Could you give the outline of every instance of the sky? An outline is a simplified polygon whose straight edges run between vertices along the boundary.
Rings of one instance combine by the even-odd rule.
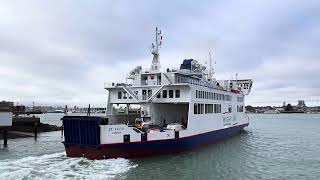
[[[37,105],[71,105],[86,106],[90,103],[95,106],[106,106],[107,98],[104,82],[118,82],[125,81],[126,74],[137,65],[149,67],[152,60],[150,48],[154,38],[155,27],[159,27],[162,31],[164,39],[160,52],[160,61],[163,68],[179,67],[183,59],[190,58],[196,59],[204,64],[208,59],[208,52],[211,51],[212,57],[216,62],[214,67],[216,79],[232,79],[238,72],[238,78],[250,78],[255,81],[251,93],[246,100],[247,104],[256,105],[282,105],[283,100],[296,105],[298,99],[304,99],[308,105],[316,105],[320,95],[320,1],[314,0],[268,0],[216,1],[212,0],[194,1],[183,0],[171,1],[151,0],[124,1],[80,0],[58,1],[28,0],[30,1],[3,0],[0,7],[0,100],[9,100],[20,104],[29,105],[33,102]]]

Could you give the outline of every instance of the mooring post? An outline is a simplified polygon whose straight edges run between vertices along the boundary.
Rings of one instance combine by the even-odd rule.
[[[87,116],[90,116],[91,112],[89,111],[91,111],[90,104],[89,105],[87,113]]]
[[[68,109],[67,105],[65,105],[65,110],[64,111],[65,115],[67,115]]]
[[[34,136],[35,140],[37,140],[37,134],[38,122],[35,122],[35,130],[34,131],[35,135]]]
[[[61,138],[63,138],[64,132],[64,126],[62,124],[61,129]]]
[[[4,129],[3,133],[4,141],[4,147],[7,147],[7,137],[8,139],[7,134],[7,129]]]

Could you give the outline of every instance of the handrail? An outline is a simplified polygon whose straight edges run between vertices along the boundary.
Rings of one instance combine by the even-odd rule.
[[[172,85],[172,83],[168,76],[164,73],[162,73],[168,81],[170,85],[171,83]]]
[[[145,133],[139,129],[135,127],[132,128],[132,129],[137,132],[138,131],[140,133]]]
[[[130,95],[138,102],[139,102],[139,98],[126,86],[122,86],[125,91]]]
[[[156,91],[147,101],[149,102],[153,100],[166,85],[167,87],[167,84],[162,84],[164,85],[160,85],[162,86],[158,89]]]

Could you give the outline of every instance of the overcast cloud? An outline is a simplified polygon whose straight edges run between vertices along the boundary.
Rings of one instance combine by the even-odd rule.
[[[37,0],[21,1],[9,0],[1,2],[0,11],[0,99],[13,101],[29,105],[33,100],[37,104],[53,104],[84,105],[91,104],[102,106],[106,103],[106,92],[103,88],[103,82],[124,80],[126,73],[137,65],[149,66],[152,59],[149,49],[153,39],[154,27],[159,26],[164,34],[164,41],[160,56],[162,67],[178,67],[184,58],[194,58],[203,63],[208,59],[208,50],[210,49],[217,63],[215,67],[217,79],[229,79],[239,72],[239,78],[254,78],[254,86],[251,93],[247,99],[248,104],[259,105],[271,104],[280,105],[284,101],[295,103],[299,99],[305,99],[309,105],[316,105],[316,99],[320,97],[320,1],[298,1],[292,0],[276,1],[256,1],[252,0],[234,1],[136,1],[47,1]]]

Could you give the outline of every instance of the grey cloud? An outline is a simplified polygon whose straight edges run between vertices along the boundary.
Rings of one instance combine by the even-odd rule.
[[[207,51],[211,50],[217,63],[216,68],[218,78],[229,78],[238,71],[242,77],[251,77],[256,80],[255,91],[248,99],[254,103],[272,97],[279,101],[290,91],[298,90],[295,99],[299,96],[318,96],[317,89],[320,82],[317,78],[319,70],[318,62],[320,57],[318,50],[320,27],[319,22],[320,3],[315,1],[226,1],[222,2],[204,1],[200,2],[188,1],[75,1],[56,2],[34,1],[23,2],[11,1],[4,2],[0,8],[0,69],[6,68],[15,71],[18,75],[13,77],[13,73],[7,75],[9,80],[1,78],[0,82],[5,84],[7,88],[0,88],[1,93],[12,100],[25,98],[26,103],[34,99],[43,102],[63,103],[70,102],[86,104],[91,100],[98,104],[105,103],[103,81],[121,80],[127,71],[140,63],[148,63],[152,60],[149,51],[150,44],[153,40],[154,26],[160,26],[164,34],[164,44],[161,50],[161,61],[164,67],[174,65],[178,66],[183,58],[195,58],[203,62],[208,59]],[[17,87],[27,87],[25,92],[13,91]],[[306,68],[303,64],[312,64],[312,68]],[[303,88],[298,88],[297,80]],[[24,81],[24,77],[29,77],[28,81]],[[279,92],[279,98],[275,97]]]

